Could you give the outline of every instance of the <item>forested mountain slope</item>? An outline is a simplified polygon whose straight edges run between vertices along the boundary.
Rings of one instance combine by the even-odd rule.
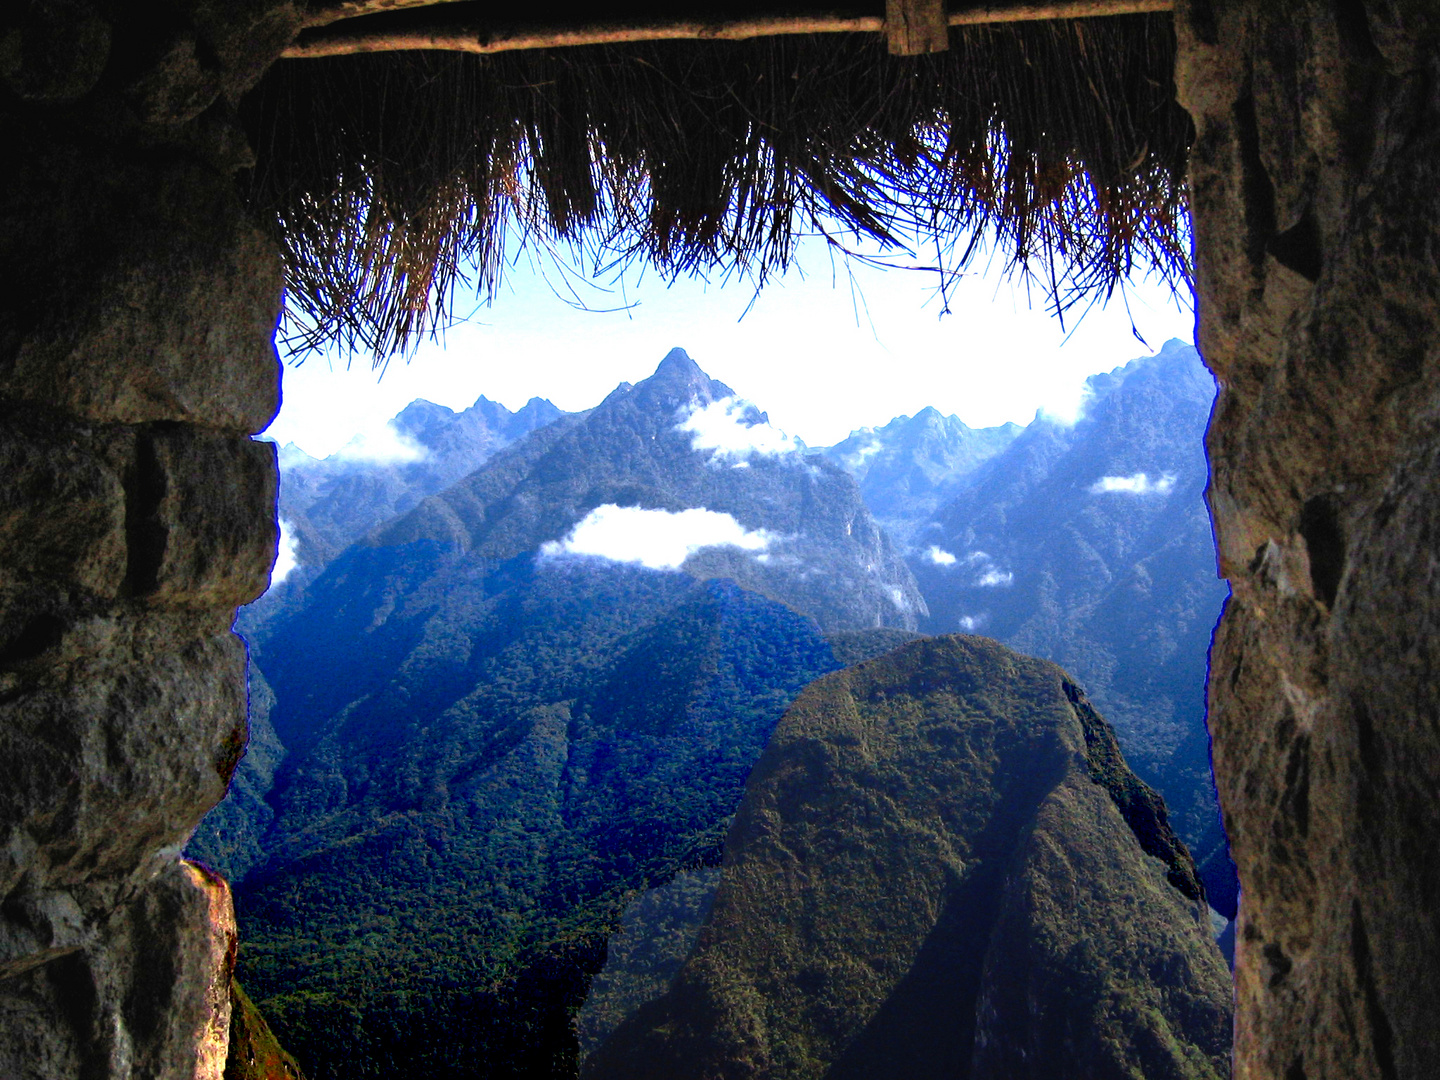
[[[1204,718],[1205,656],[1227,589],[1217,575],[1209,517],[1202,497],[1209,473],[1202,442],[1215,390],[1213,380],[1193,348],[1174,340],[1157,353],[1088,380],[1083,414],[1073,425],[1043,414],[983,462],[967,462],[947,484],[953,494],[924,525],[912,529],[907,557],[930,610],[920,627],[930,633],[965,631],[991,636],[1020,651],[1054,661],[1070,671],[1113,724],[1136,771],[1163,792],[1176,818],[1176,827],[1205,859],[1212,900],[1226,915],[1234,915],[1235,885],[1217,819]]]
[[[726,847],[720,887],[694,950],[666,994],[640,1008],[586,1061],[586,1080],[877,1080],[940,1077],[1004,1080],[1118,1080],[1135,1076],[1214,1080],[1228,1076],[1232,992],[1190,857],[1168,826],[1162,801],[1126,768],[1112,731],[1061,669],[980,638],[955,636],[920,640],[815,682],[792,705],[753,772]]]
[[[571,1015],[626,900],[649,883],[715,860],[746,776],[787,704],[810,680],[838,666],[824,630],[912,627],[925,611],[908,569],[864,508],[853,480],[833,464],[813,461],[677,350],[648,381],[618,390],[591,412],[561,418],[496,453],[481,469],[334,557],[293,606],[250,630],[253,654],[275,696],[227,801],[206,821],[191,848],[235,879],[246,984],[314,1078],[383,1075],[390,1069],[441,1076],[563,1075],[575,1065]]]

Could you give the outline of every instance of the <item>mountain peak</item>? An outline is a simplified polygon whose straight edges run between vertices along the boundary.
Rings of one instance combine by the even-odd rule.
[[[652,376],[638,384],[636,388],[645,407],[676,408],[696,401],[704,403],[733,395],[733,391],[722,383],[712,379],[682,348],[672,349],[659,364]]]
[[[708,377],[688,355],[684,349],[676,347],[671,349],[660,363],[652,377],[666,381],[683,379],[689,381],[697,378],[708,379]]]
[[[413,401],[397,414],[390,422],[396,431],[412,439],[424,442],[454,421],[456,414],[452,409],[432,402],[426,399],[421,398]]]

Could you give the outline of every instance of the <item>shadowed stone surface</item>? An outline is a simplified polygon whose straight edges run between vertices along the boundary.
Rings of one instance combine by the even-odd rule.
[[[1213,469],[1209,494],[1224,572],[1234,589],[1211,652],[1210,715],[1218,786],[1243,892],[1236,952],[1236,1075],[1245,1078],[1392,1080],[1440,1076],[1440,982],[1440,687],[1437,462],[1440,452],[1440,153],[1440,9],[1414,0],[1265,3],[1218,0],[1181,5],[1179,87],[1198,128],[1192,164],[1201,351],[1222,385],[1208,440]]]
[[[233,117],[235,99],[273,59],[295,23],[294,6],[265,1],[110,4],[67,0],[20,0],[0,6],[0,136],[8,150],[0,203],[0,667],[0,1077],[219,1080],[227,1057],[235,929],[226,883],[176,857],[198,820],[223,794],[245,742],[245,647],[230,631],[236,607],[263,591],[276,548],[274,448],[250,441],[277,409],[279,365],[272,341],[282,293],[279,254],[244,210],[231,174],[251,157]]]

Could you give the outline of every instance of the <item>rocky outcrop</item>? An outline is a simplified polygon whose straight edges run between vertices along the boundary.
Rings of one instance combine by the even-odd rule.
[[[644,1078],[907,1078],[1228,1077],[1230,987],[1192,861],[1167,824],[1163,803],[1124,766],[1113,732],[1056,665],[1018,655],[990,640],[957,636],[921,640],[814,682],[792,705],[753,772],[727,844],[720,887],[698,943],[666,995],[642,1007],[589,1058],[584,1075],[593,1080]]]
[[[225,883],[178,859],[178,850],[204,812],[221,797],[245,742],[245,647],[230,631],[236,607],[262,592],[276,548],[274,449],[251,440],[277,409],[279,367],[273,343],[282,282],[278,253],[240,204],[231,173],[249,160],[244,137],[232,120],[234,102],[280,48],[294,24],[294,6],[269,2],[103,5],[74,0],[28,0],[0,10],[0,137],[7,149],[0,224],[0,538],[0,1074],[9,1077],[218,1077],[226,1059],[234,927]]]
[[[1439,1076],[1440,925],[1434,914],[1440,887],[1440,620],[1437,465],[1440,458],[1440,123],[1440,11],[1421,0],[1263,3],[1253,0],[1188,0],[1178,10],[1180,96],[1198,127],[1192,170],[1201,352],[1222,385],[1208,440],[1213,473],[1209,495],[1224,574],[1234,588],[1211,652],[1210,713],[1217,783],[1243,891],[1236,954],[1236,1073],[1247,1078],[1390,1080]]]
[[[230,1015],[230,983],[236,952],[236,929],[228,886],[221,878],[192,863],[172,862],[102,924],[91,919],[85,947],[59,951],[1,982],[0,1062],[6,1076],[21,1080],[50,1080],[55,1077],[132,1076],[221,1080],[228,1050]],[[35,904],[22,914],[33,922],[82,921],[85,913],[51,898],[48,910]]]

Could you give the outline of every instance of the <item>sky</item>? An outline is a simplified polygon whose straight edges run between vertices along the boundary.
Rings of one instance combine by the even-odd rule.
[[[367,355],[310,354],[298,365],[289,357],[282,382],[283,407],[266,436],[323,457],[356,440],[385,454],[387,420],[418,397],[460,410],[484,395],[515,410],[536,395],[570,411],[592,407],[623,381],[636,382],[649,376],[671,347],[683,347],[704,370],[768,413],[772,425],[812,446],[833,445],[855,430],[933,406],[974,426],[1030,422],[1038,410],[1073,419],[1085,377],[1157,351],[1170,338],[1193,341],[1193,313],[1156,284],[1136,283],[1126,298],[1057,320],[1043,300],[981,264],[948,288],[948,314],[935,291],[935,274],[834,262],[821,244],[810,243],[785,277],[773,279],[757,297],[749,285],[683,279],[670,286],[651,273],[606,287],[564,282],[521,261],[488,306],[469,294],[458,297],[457,311],[470,317],[376,373]]]

